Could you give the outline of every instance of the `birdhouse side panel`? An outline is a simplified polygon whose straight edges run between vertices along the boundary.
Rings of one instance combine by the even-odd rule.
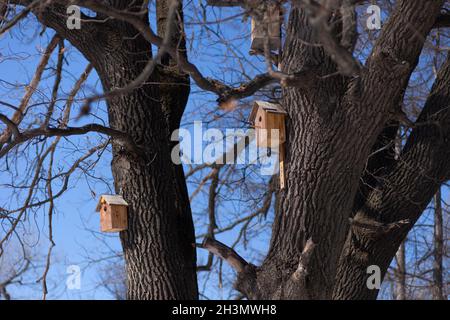
[[[265,126],[258,128],[257,126],[256,129],[257,145],[260,147],[273,148],[278,146],[286,141],[285,124],[285,118],[283,114],[271,113],[266,114]],[[274,130],[278,130],[278,135]]]
[[[112,232],[117,232],[122,231],[127,229],[128,220],[127,217],[127,208],[126,206],[118,205],[111,205],[111,226]]]
[[[271,130],[278,130],[278,136],[279,142],[276,144],[283,143],[286,141],[285,116],[284,114],[276,113],[269,113],[267,118],[268,126]],[[271,140],[276,139],[275,135],[274,134],[274,138]]]
[[[256,135],[257,147],[268,148],[275,148],[279,147],[282,143],[284,143],[280,137],[269,129],[256,129]]]

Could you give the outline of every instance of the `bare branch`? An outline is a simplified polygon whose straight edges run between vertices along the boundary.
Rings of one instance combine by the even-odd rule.
[[[1,121],[6,124],[11,133],[15,135],[16,138],[21,136],[21,134],[16,124],[12,121],[6,116],[2,114],[0,114],[0,121]]]
[[[16,25],[17,23],[23,19],[34,9],[40,4],[44,1],[36,0],[32,2],[29,0],[19,0],[17,1],[12,1],[17,4],[26,6],[22,11],[7,23],[0,29],[0,35],[4,34],[6,32]],[[1,0],[0,5],[4,6],[7,1],[5,0]]]
[[[221,259],[224,260],[233,267],[234,270],[239,273],[244,272],[245,268],[248,264],[244,259],[237,254],[234,250],[222,243],[210,237],[205,237],[205,238],[201,246],[202,248],[207,250],[217,256]]]
[[[318,35],[320,42],[327,53],[337,65],[339,70],[343,75],[352,76],[356,76],[360,74],[360,70],[361,68],[359,63],[348,49],[348,43],[341,45],[334,34],[332,28],[328,23],[330,17],[332,13],[340,9],[339,7],[335,7],[334,1],[325,1],[324,5],[313,0],[295,0],[292,4],[306,9],[309,15],[309,22],[315,29]],[[348,29],[352,26],[346,25],[346,28]]]
[[[306,243],[299,260],[298,266],[296,270],[292,275],[292,280],[296,282],[304,281],[306,277],[308,274],[308,265],[314,249],[316,245],[311,238],[306,242]]]
[[[11,120],[16,126],[19,125],[23,118],[27,108],[30,100],[38,85],[41,80],[44,71],[49,61],[51,55],[54,50],[57,46],[60,41],[59,35],[55,35],[52,39],[49,44],[45,50],[43,55],[38,65],[35,73],[31,82],[27,87],[24,95]],[[10,126],[0,135],[0,151],[3,145],[10,137],[11,132],[8,130]]]
[[[360,221],[356,219],[349,218],[350,223],[352,227],[359,228],[368,232],[376,236],[382,236],[387,234],[403,226],[410,224],[412,222],[408,219],[404,219],[396,222],[388,223],[381,223],[374,221],[369,220],[365,221]]]
[[[266,74],[256,76],[254,80],[244,84],[237,88],[230,87],[222,82],[204,77],[196,65],[192,63],[183,55],[179,54],[177,48],[169,45],[164,46],[166,51],[177,63],[182,70],[191,76],[192,78],[201,89],[212,92],[218,95],[221,103],[229,100],[242,98],[250,96],[260,89],[273,81],[272,77]],[[129,23],[135,27],[143,36],[147,41],[161,48],[164,44],[164,39],[155,34],[151,28],[141,19],[136,19],[136,14],[124,11],[118,10],[102,4],[96,1],[86,0],[79,0],[75,2],[90,9],[98,12]]]
[[[68,136],[83,135],[90,132],[94,132],[104,134],[123,142],[125,148],[136,155],[145,155],[146,149],[135,144],[135,143],[127,133],[107,127],[94,123],[79,127],[53,128],[40,128],[28,130],[21,133],[9,144],[0,151],[0,158],[9,152],[15,146],[31,139],[38,137],[52,137],[59,136],[57,137]],[[5,116],[0,114],[0,120],[5,120]]]

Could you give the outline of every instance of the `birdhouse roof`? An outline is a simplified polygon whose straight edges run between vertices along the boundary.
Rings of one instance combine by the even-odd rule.
[[[97,205],[96,210],[98,212],[100,211],[102,204],[106,203],[109,205],[119,205],[128,206],[128,204],[123,198],[121,195],[101,195],[101,196]]]
[[[285,110],[278,104],[268,102],[264,101],[255,101],[251,112],[249,118],[249,122],[254,122],[257,113],[260,108],[266,112],[270,113],[287,114]]]

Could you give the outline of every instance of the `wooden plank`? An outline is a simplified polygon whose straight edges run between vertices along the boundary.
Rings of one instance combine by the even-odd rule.
[[[127,207],[122,206],[118,205],[113,205],[112,208],[112,229],[115,230],[114,232],[122,231],[127,229]]]
[[[279,166],[280,190],[286,189],[285,188],[285,174],[284,169],[285,151],[284,144],[280,144],[279,155]]]

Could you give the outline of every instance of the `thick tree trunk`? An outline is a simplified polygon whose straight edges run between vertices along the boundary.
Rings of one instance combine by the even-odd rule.
[[[339,247],[343,244],[346,219],[344,214],[350,212],[353,200],[350,195],[355,192],[355,185],[362,167],[355,162],[362,156],[354,154],[354,144],[361,144],[355,131],[359,129],[349,124],[355,119],[341,117],[343,113],[334,113],[343,105],[340,96],[344,91],[342,78],[338,76],[311,84],[307,89],[289,88],[284,89],[282,103],[289,115],[287,130],[288,135],[286,177],[286,189],[280,193],[276,218],[274,224],[270,251],[261,269],[259,277],[272,293],[276,292],[276,298],[286,299],[325,299],[331,297],[336,264],[339,257]],[[321,49],[306,46],[296,39],[314,43],[317,39],[309,27],[305,13],[294,10],[291,16],[287,40],[289,44],[284,53],[283,70],[301,70],[305,68],[319,68],[322,75],[331,74],[337,70],[333,62],[324,55]],[[308,281],[305,288],[290,290],[290,277],[297,268],[303,248],[310,237],[316,245],[310,264]]]
[[[195,242],[189,202],[185,192],[180,194],[179,190],[184,188],[178,184],[175,175],[177,171],[170,157],[169,130],[162,108],[159,95],[159,88],[146,85],[125,97],[112,100],[109,104],[110,125],[114,128],[130,133],[134,139],[151,150],[147,157],[138,158],[128,155],[120,144],[114,143],[112,167],[117,192],[122,194],[129,203],[129,226],[127,231],[121,234],[126,263],[128,282],[128,299],[195,299],[197,295],[195,260]],[[143,69],[131,67],[137,62],[116,57],[107,61],[110,69],[106,76],[113,76],[112,86],[122,83],[123,79],[132,79]],[[180,92],[178,99],[186,101],[186,93]],[[126,70],[126,76],[116,70]]]
[[[284,87],[282,103],[288,114],[287,126],[286,189],[279,192],[270,250],[261,268],[249,267],[238,276],[236,287],[251,298],[290,299],[375,299],[379,291],[366,288],[367,267],[373,264],[378,265],[384,273],[410,228],[393,228],[397,231],[391,238],[364,228],[356,231],[350,222],[354,208],[364,207],[360,211],[366,210],[367,195],[358,200],[361,205],[354,205],[358,187],[371,150],[379,136],[394,135],[398,129],[382,130],[391,119],[389,115],[397,112],[404,90],[415,67],[425,39],[416,34],[428,34],[443,2],[399,1],[397,10],[386,24],[374,50],[360,76],[351,79],[336,75],[336,65],[323,47],[308,44],[320,42],[320,37],[310,25],[304,11],[295,8],[291,12],[287,32],[281,71],[291,74],[313,69],[317,76],[316,81],[304,82],[298,87]],[[302,255],[309,238],[315,243],[311,258],[306,263]],[[398,176],[396,182],[404,188],[400,194],[410,195],[409,185],[418,186]],[[359,244],[360,241],[374,243],[374,250],[358,247],[349,249],[348,243]],[[391,198],[389,220],[379,222],[380,226],[385,222],[398,221],[392,211],[399,210]],[[358,213],[351,221],[364,226],[366,219],[372,225],[366,214]],[[429,184],[427,192],[422,192],[421,196],[430,199],[429,193],[434,193],[435,185]],[[412,27],[406,27],[410,21],[421,21]],[[383,204],[378,198],[376,203]],[[409,39],[402,42],[398,39]]]
[[[127,231],[121,234],[127,273],[128,299],[197,299],[195,244],[193,224],[184,179],[179,179],[183,169],[175,167],[171,159],[171,146],[169,142],[171,130],[179,126],[180,113],[176,116],[176,120],[172,119],[171,110],[184,110],[189,92],[189,83],[186,77],[177,78],[173,74],[169,80],[164,77],[165,70],[158,70],[149,82],[161,83],[157,85],[146,84],[123,97],[111,99],[108,108],[111,127],[129,133],[138,144],[147,147],[150,153],[143,157],[134,157],[126,153],[120,144],[113,142],[113,154],[112,169],[115,182],[116,192],[121,193],[129,203],[129,226]],[[123,86],[137,77],[143,69],[145,63],[150,57],[150,46],[144,41],[125,41],[121,48],[104,58],[105,63],[99,73],[106,91]]]
[[[280,192],[270,249],[267,257],[262,266],[256,272],[258,286],[265,289],[255,297],[283,299],[329,299],[332,295],[335,275],[341,249],[344,244],[348,221],[365,159],[369,151],[371,141],[375,140],[377,133],[377,124],[382,123],[382,117],[376,116],[369,122],[365,115],[360,113],[357,106],[348,105],[344,97],[345,92],[350,89],[356,95],[360,94],[357,83],[350,83],[338,75],[321,79],[321,76],[329,75],[336,72],[336,66],[320,47],[311,46],[306,43],[315,43],[319,40],[310,26],[304,11],[294,9],[291,13],[287,35],[282,68],[284,72],[293,73],[308,69],[317,70],[317,81],[303,84],[301,88],[291,87],[284,89],[282,103],[289,115],[287,126],[287,161],[286,172],[287,186],[285,190]],[[298,268],[305,245],[309,238],[316,244],[308,268],[308,276],[303,284],[296,281],[291,277]]]
[[[189,201],[182,167],[174,165],[171,159],[171,147],[170,136],[173,130],[179,127],[181,117],[187,102],[190,90],[189,77],[183,74],[165,57],[147,81],[137,88],[122,96],[110,98],[107,103],[110,127],[127,133],[144,152],[140,154],[129,153],[128,148],[119,141],[112,139],[113,151],[112,169],[116,192],[122,194],[129,204],[128,229],[120,234],[126,263],[128,299],[198,299],[196,271],[196,255],[194,230]],[[105,92],[125,87],[139,76],[147,63],[152,57],[151,46],[132,26],[127,23],[112,19],[102,24],[84,23],[81,30],[69,31],[66,27],[64,18],[65,6],[55,5],[37,14],[44,24],[54,29],[63,37],[77,47],[94,66],[101,80]],[[158,1],[158,23],[165,24],[168,7],[165,1]],[[130,1],[111,0],[110,5],[118,9],[129,8]],[[174,40],[179,42],[182,55],[185,41],[179,39],[182,32],[176,27],[173,32]],[[158,30],[164,37],[164,27],[158,24]],[[134,3],[136,10],[140,10],[140,1]],[[183,15],[180,9],[176,21]]]
[[[383,277],[396,252],[410,230],[443,182],[449,179],[450,165],[447,160],[450,155],[447,145],[450,134],[450,112],[448,108],[448,100],[450,96],[450,55],[439,72],[431,93],[417,122],[428,125],[419,126],[413,130],[403,151],[400,160],[387,170],[389,173],[383,176],[380,184],[368,197],[365,204],[355,215],[354,220],[363,222],[363,226],[355,224],[351,229],[342,253],[335,286],[334,299],[376,299],[379,290],[371,290],[366,285],[367,275],[367,266],[374,265],[380,267]]]

